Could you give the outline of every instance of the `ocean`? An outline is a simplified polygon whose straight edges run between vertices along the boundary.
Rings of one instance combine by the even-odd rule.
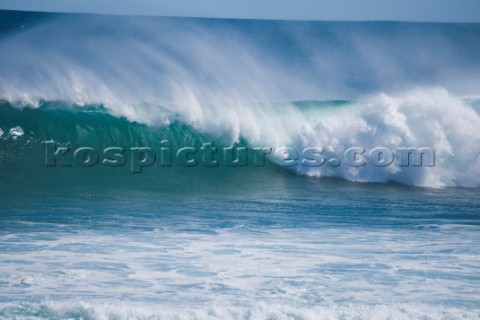
[[[385,22],[321,22],[114,16],[0,11],[0,319],[480,319],[480,24]]]

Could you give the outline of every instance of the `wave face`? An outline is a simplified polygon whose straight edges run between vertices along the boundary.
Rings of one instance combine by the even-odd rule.
[[[435,165],[431,167],[404,167],[395,162],[388,166],[306,166],[301,164],[284,169],[303,175],[315,177],[332,177],[361,182],[391,182],[428,187],[461,186],[480,187],[480,91],[480,63],[477,56],[480,45],[480,24],[350,23],[298,22],[122,17],[14,13],[3,10],[0,37],[0,139],[0,181],[5,189],[13,182],[27,181],[37,175],[38,182],[58,184],[47,180],[70,171],[52,174],[43,163],[45,141],[53,139],[61,144],[75,146],[157,146],[166,138],[178,148],[212,141],[218,147],[241,146],[303,149],[308,148],[324,149],[325,159],[341,159],[347,149],[357,147],[369,150],[379,147],[395,150],[403,148],[432,148],[435,153]],[[179,168],[155,173],[150,182],[158,184],[158,174],[164,181],[189,176],[213,175],[198,168],[194,172]],[[232,170],[219,169],[215,176],[245,176],[245,171],[257,176],[259,169]],[[134,179],[124,172],[120,175],[104,169],[105,181]],[[263,173],[266,178],[279,172],[274,166]],[[100,169],[96,168],[86,174],[98,175]],[[84,177],[85,169],[77,174]]]

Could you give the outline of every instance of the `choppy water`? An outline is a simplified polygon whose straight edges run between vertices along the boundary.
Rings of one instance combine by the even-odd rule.
[[[136,318],[181,319],[185,318],[286,319],[387,319],[476,319],[480,314],[479,301],[480,289],[478,272],[480,236],[478,190],[466,189],[427,190],[390,185],[360,185],[335,181],[305,181],[294,176],[280,177],[258,189],[233,193],[223,192],[214,187],[196,194],[143,193],[66,197],[3,195],[1,203],[0,276],[1,317],[78,318],[89,319]]]

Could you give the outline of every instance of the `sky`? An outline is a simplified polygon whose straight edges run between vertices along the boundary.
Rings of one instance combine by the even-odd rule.
[[[480,22],[480,0],[295,0],[151,0],[19,0],[0,0],[0,9],[37,11],[56,12],[71,12],[140,15],[204,17],[225,18],[271,19],[303,20],[377,20],[417,21],[432,22]]]

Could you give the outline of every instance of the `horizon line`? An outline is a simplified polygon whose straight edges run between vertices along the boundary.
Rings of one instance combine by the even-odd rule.
[[[82,15],[117,17],[129,17],[152,18],[188,19],[228,20],[251,21],[267,21],[290,22],[308,22],[351,23],[401,23],[424,24],[480,24],[480,22],[464,21],[429,21],[407,20],[390,20],[386,19],[358,20],[340,20],[326,19],[322,20],[318,19],[289,19],[267,18],[250,18],[228,17],[217,17],[195,16],[166,15],[142,14],[103,13],[70,11],[52,11],[30,10],[8,9],[4,9],[0,8],[1,12],[35,13],[42,14],[59,14]]]

